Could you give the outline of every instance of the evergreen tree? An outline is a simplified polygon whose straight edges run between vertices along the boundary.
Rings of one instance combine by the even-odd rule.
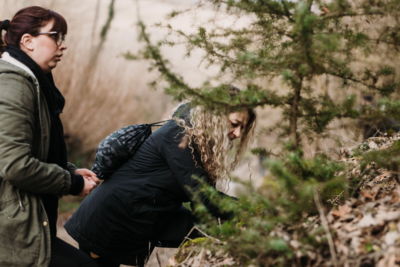
[[[209,27],[198,26],[196,33],[188,34],[181,31],[175,31],[187,44],[188,54],[195,49],[200,49],[205,53],[204,62],[210,65],[217,65],[220,70],[211,83],[207,82],[198,88],[191,87],[182,75],[172,72],[170,63],[160,51],[163,45],[175,45],[175,42],[163,40],[154,45],[150,40],[144,24],[140,24],[143,39],[146,43],[146,48],[142,54],[145,58],[150,59],[154,68],[158,69],[168,85],[166,90],[178,100],[190,99],[200,104],[221,107],[245,107],[268,106],[281,109],[284,119],[279,128],[297,148],[301,147],[302,136],[312,133],[322,134],[329,123],[336,118],[355,118],[360,116],[360,108],[356,106],[356,95],[391,96],[399,86],[396,71],[395,58],[399,56],[398,49],[400,43],[399,26],[400,1],[396,0],[375,1],[371,0],[334,0],[330,1],[312,0],[291,1],[287,0],[209,0],[199,2],[198,9],[208,4],[213,6],[217,12],[224,12],[234,18],[246,17],[250,22],[239,28]],[[228,95],[226,88],[229,84],[220,81],[227,77],[244,85],[243,90],[239,96],[233,98]],[[336,80],[331,85],[331,92],[320,90],[317,80],[322,78]],[[269,81],[278,79],[282,82],[279,88],[271,88]],[[170,17],[179,16],[181,12],[173,12]],[[362,118],[368,120],[368,112],[364,112]],[[373,57],[378,63],[369,63]]]

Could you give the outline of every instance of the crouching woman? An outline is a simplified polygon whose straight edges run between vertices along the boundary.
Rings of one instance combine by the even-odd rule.
[[[219,179],[225,176],[235,166],[238,157],[246,145],[255,123],[256,116],[253,110],[249,109],[231,111],[224,114],[215,114],[202,107],[193,107],[188,103],[180,106],[174,114],[173,119],[156,131],[145,141],[134,155],[88,197],[82,203],[80,207],[65,226],[68,232],[79,244],[80,248],[97,259],[99,266],[117,266],[123,264],[144,266],[154,246],[178,246],[193,226],[194,219],[191,213],[181,205],[185,202],[193,201],[193,192],[199,191],[200,179],[214,187]],[[214,216],[223,218],[230,215],[221,212],[206,199],[201,200]]]

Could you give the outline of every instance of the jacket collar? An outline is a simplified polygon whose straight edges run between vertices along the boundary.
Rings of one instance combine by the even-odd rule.
[[[1,56],[1,59],[19,68],[26,72],[30,77],[34,79],[35,83],[38,83],[37,79],[32,71],[25,65],[11,56],[8,52],[4,52]]]

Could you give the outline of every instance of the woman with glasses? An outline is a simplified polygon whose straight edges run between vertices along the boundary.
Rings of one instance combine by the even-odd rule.
[[[96,266],[88,256],[56,237],[56,228],[58,201],[60,196],[68,194],[85,196],[99,183],[96,175],[87,169],[78,169],[67,161],[66,145],[64,139],[63,126],[59,117],[64,107],[64,98],[54,83],[51,72],[61,59],[66,49],[64,38],[67,32],[67,23],[61,15],[51,10],[36,6],[31,6],[18,11],[11,21],[5,20],[0,22],[0,146],[0,266],[58,266]]]

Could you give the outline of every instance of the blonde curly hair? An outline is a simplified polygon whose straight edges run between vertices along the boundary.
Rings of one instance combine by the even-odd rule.
[[[199,153],[201,164],[208,174],[210,180],[214,185],[219,181],[229,181],[229,172],[236,166],[241,154],[247,146],[249,138],[252,134],[254,129],[256,115],[252,109],[247,109],[249,119],[239,140],[235,141],[229,140],[228,133],[230,127],[228,117],[229,113],[242,110],[226,111],[211,111],[202,106],[190,107],[185,118],[179,117],[174,118],[180,126],[185,129],[185,135],[182,140],[180,146],[184,147],[188,146],[192,151],[193,159],[197,158],[194,155],[195,151]],[[189,102],[183,105],[190,105]]]

